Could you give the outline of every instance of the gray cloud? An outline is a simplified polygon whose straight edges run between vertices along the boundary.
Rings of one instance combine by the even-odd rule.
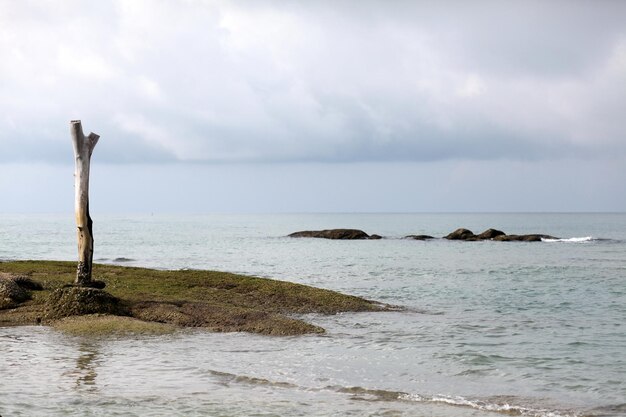
[[[521,159],[533,160],[626,154],[626,123],[620,110],[626,108],[626,30],[620,18],[626,14],[625,2],[393,2],[300,2],[286,5],[281,2],[178,2],[106,1],[93,4],[78,1],[0,2],[0,162],[37,160],[63,163],[71,161],[67,122],[75,117],[102,136],[96,158],[111,163],[190,162],[325,162]]]

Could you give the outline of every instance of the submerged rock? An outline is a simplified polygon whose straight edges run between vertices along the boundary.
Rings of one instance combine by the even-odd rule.
[[[328,229],[330,230],[310,231],[301,231],[290,234],[289,237],[295,237],[299,238],[303,237],[314,238],[320,238],[338,240],[359,240],[370,239],[370,236],[362,230],[354,229]]]
[[[119,263],[126,262],[134,262],[135,260],[135,259],[123,257],[118,257],[114,259],[113,258],[113,262]]]
[[[129,315],[127,308],[118,299],[107,292],[100,289],[85,287],[69,286],[55,290],[50,295],[45,306],[45,319],[56,319],[71,316],[94,314]]]
[[[404,237],[406,238],[404,239],[410,239],[423,241],[426,240],[434,239],[434,237],[429,235],[409,235]]]
[[[513,241],[534,242],[538,242],[543,240],[541,239],[557,239],[557,238],[549,235],[539,234],[529,234],[525,235],[503,235],[495,237],[493,240],[498,241]]]

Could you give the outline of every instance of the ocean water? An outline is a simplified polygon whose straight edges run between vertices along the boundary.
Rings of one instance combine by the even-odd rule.
[[[324,335],[280,338],[239,333],[219,334],[188,330],[160,337],[92,338],[73,337],[40,326],[0,328],[0,416],[166,415],[215,416],[621,416],[626,415],[626,214],[301,214],[279,215],[94,215],[95,261],[145,267],[216,269],[292,281],[340,291],[404,307],[403,311],[380,313],[349,313],[330,316],[308,315],[304,318],[328,330]],[[0,215],[0,259],[75,259],[76,246],[72,213],[65,215]],[[440,239],[425,242],[401,239],[408,234],[444,235],[461,226],[478,233],[492,226],[511,234],[546,233],[561,239],[542,242],[457,242]],[[353,227],[387,237],[376,241],[338,241],[286,238],[294,230]]]

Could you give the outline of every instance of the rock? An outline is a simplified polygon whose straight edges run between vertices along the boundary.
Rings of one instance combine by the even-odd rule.
[[[18,285],[15,281],[8,279],[0,279],[0,309],[13,308],[18,304],[29,299],[30,297],[29,293],[23,288]]]
[[[27,290],[42,290],[43,288],[41,284],[25,276],[0,273],[0,309],[12,308],[18,306],[16,305],[30,299],[32,294]]]
[[[476,236],[473,232],[467,229],[461,228],[457,229],[443,238],[451,240],[475,240]]]
[[[103,289],[106,287],[106,283],[104,281],[96,280],[91,280],[90,282],[82,285],[82,286],[86,287],[99,289]]]
[[[515,241],[534,242],[538,242],[544,239],[558,239],[552,236],[540,234],[529,234],[525,235],[501,235],[494,238],[493,240],[498,241]]]
[[[69,286],[55,290],[50,296],[45,305],[45,319],[56,319],[71,316],[94,314],[129,315],[128,309],[121,303],[119,299],[100,289],[95,288],[72,286]]]
[[[404,239],[410,239],[423,241],[426,240],[434,239],[434,237],[429,235],[409,235],[404,237],[406,238]]]
[[[481,234],[477,235],[477,239],[480,240],[485,240],[494,239],[495,237],[504,235],[506,234],[502,231],[496,229],[490,228],[481,233]]]
[[[361,230],[353,229],[328,229],[330,230],[312,231],[301,231],[290,234],[289,237],[302,237],[319,238],[339,240],[358,240],[369,239],[370,237],[368,234]]]
[[[375,234],[373,234],[369,236],[369,239],[372,240],[378,240],[382,239],[382,236]]]
[[[553,237],[548,235],[540,234],[516,235],[507,235],[502,231],[490,228],[478,235],[474,235],[470,230],[461,228],[444,237],[450,240],[479,241],[483,240],[506,241],[518,241],[533,242],[540,241],[543,239],[556,239]]]
[[[122,257],[118,257],[114,259],[113,258],[113,262],[117,262],[121,263],[126,262],[134,262],[135,260],[130,258]]]
[[[43,288],[42,284],[24,276],[17,276],[13,278],[13,281],[21,287],[28,290],[32,290],[39,291],[43,290]]]

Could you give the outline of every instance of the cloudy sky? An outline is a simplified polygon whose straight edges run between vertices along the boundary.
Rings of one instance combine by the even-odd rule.
[[[307,1],[84,1],[0,1],[0,212],[60,212],[73,210],[73,158],[68,121],[81,118],[86,133],[92,130],[102,136],[92,158],[92,212],[499,211],[626,211],[626,1]]]

